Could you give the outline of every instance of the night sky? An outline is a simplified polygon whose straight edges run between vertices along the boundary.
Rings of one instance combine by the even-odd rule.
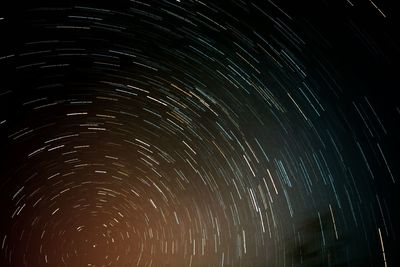
[[[0,18],[0,266],[97,266],[283,266],[399,266],[399,191],[400,105],[398,95],[400,88],[400,41],[397,23],[399,12],[389,0],[311,0],[307,1],[237,0],[45,1],[37,0],[28,2],[1,0]]]

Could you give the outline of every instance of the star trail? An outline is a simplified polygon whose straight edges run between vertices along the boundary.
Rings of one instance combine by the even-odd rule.
[[[400,108],[396,93],[399,89],[398,65],[400,50],[396,21],[398,10],[383,1],[282,1],[230,0],[222,1],[178,0],[75,1],[36,1],[12,6],[2,2],[0,9],[0,247],[0,266],[116,266],[398,266],[399,213],[396,206],[400,180],[398,164]]]

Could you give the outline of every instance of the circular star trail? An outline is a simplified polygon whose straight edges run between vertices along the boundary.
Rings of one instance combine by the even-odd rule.
[[[297,4],[293,1],[204,1],[194,0],[132,1],[34,1],[27,5],[0,7],[0,197],[0,266],[353,266],[396,266],[399,222],[395,204],[400,181],[398,163],[400,108],[396,94],[398,88],[399,37],[395,27],[398,11],[383,1],[308,1]]]

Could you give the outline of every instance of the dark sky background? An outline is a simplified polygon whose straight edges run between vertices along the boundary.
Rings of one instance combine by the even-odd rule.
[[[398,266],[399,214],[398,210],[400,111],[398,95],[400,80],[398,69],[400,50],[397,23],[398,11],[390,1],[374,0],[247,1],[237,0],[215,1],[198,0],[132,1],[33,1],[29,3],[2,1],[0,8],[0,245],[0,266],[339,266]]]

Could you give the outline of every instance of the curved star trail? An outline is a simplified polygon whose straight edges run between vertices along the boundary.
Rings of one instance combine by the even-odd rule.
[[[139,1],[104,2],[94,1],[47,2],[35,1],[27,6],[0,8],[1,49],[0,54],[0,138],[1,156],[0,175],[1,215],[0,226],[0,266],[396,266],[399,222],[395,205],[399,182],[398,161],[400,110],[396,91],[398,87],[399,37],[395,27],[396,10],[381,1],[308,1],[299,5],[291,1],[201,1],[197,0]]]

